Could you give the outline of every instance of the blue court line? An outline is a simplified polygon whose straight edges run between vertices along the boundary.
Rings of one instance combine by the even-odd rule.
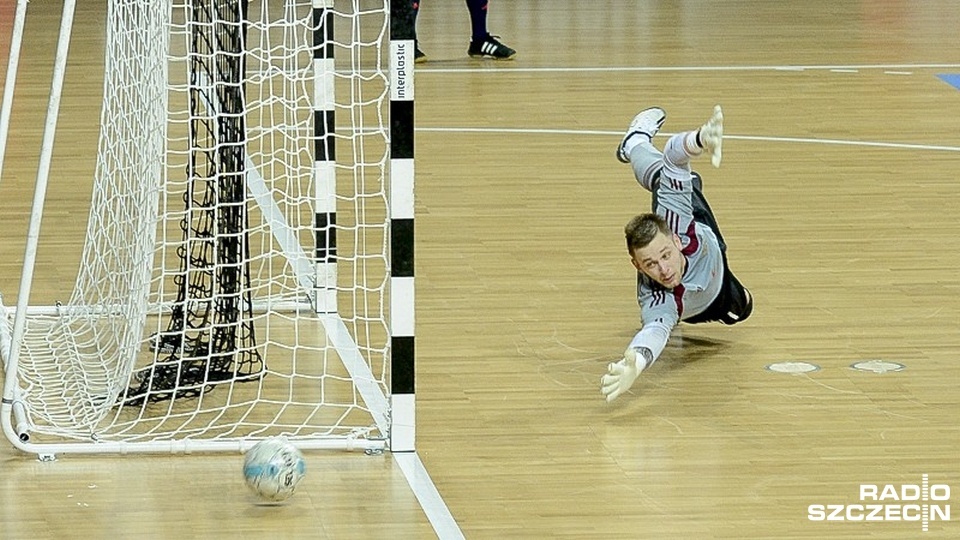
[[[960,90],[960,74],[939,74],[938,77],[952,86]]]

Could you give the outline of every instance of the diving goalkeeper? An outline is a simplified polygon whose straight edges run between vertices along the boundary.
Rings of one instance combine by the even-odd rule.
[[[729,269],[725,244],[714,216],[702,192],[702,179],[690,167],[690,159],[706,154],[710,155],[714,166],[719,167],[722,155],[723,119],[721,107],[716,106],[711,118],[697,130],[678,133],[669,138],[662,153],[651,143],[667,116],[661,108],[646,109],[636,115],[617,149],[617,157],[622,162],[631,164],[637,181],[652,194],[653,212],[636,216],[625,227],[626,246],[638,275],[637,291],[643,324],[626,349],[622,360],[608,365],[608,373],[601,378],[601,390],[607,401],[612,401],[630,388],[639,374],[655,362],[663,350],[673,329],[679,322],[696,323],[716,321],[731,325],[749,318],[753,308],[751,295]]]

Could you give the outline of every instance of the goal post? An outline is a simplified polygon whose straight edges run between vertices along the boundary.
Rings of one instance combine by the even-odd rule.
[[[390,123],[391,135],[390,148],[392,177],[390,198],[392,262],[391,271],[391,347],[393,364],[391,398],[394,423],[391,435],[391,447],[393,451],[410,451],[414,449],[415,420],[414,321],[414,108],[415,17],[409,0],[391,0],[390,56],[391,62]]]
[[[413,15],[409,0],[112,0],[108,2],[103,101],[86,236],[75,285],[68,301],[50,307],[30,304],[34,252],[47,233],[40,226],[54,138],[67,54],[75,0],[66,0],[23,271],[16,306],[0,304],[0,344],[5,380],[0,420],[7,438],[22,451],[48,456],[63,453],[243,451],[264,438],[281,434],[299,447],[405,451],[414,450]],[[8,118],[13,87],[7,83],[2,118]]]

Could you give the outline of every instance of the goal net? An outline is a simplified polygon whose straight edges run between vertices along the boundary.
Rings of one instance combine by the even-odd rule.
[[[98,155],[85,243],[75,287],[68,302],[48,307],[27,305],[19,334],[16,320],[22,306],[1,306],[0,340],[17,436],[37,451],[172,451],[242,449],[267,436],[284,435],[302,447],[382,448],[389,434],[390,310],[390,219],[388,174],[390,170],[390,10],[388,0],[110,0],[107,16],[104,87]]]

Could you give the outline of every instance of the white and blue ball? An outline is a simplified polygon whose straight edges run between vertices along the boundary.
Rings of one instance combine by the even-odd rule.
[[[286,439],[282,437],[270,437],[257,443],[245,454],[243,471],[245,480],[248,487],[264,500],[275,502],[283,501],[292,496],[305,473],[305,463],[301,452]]]

